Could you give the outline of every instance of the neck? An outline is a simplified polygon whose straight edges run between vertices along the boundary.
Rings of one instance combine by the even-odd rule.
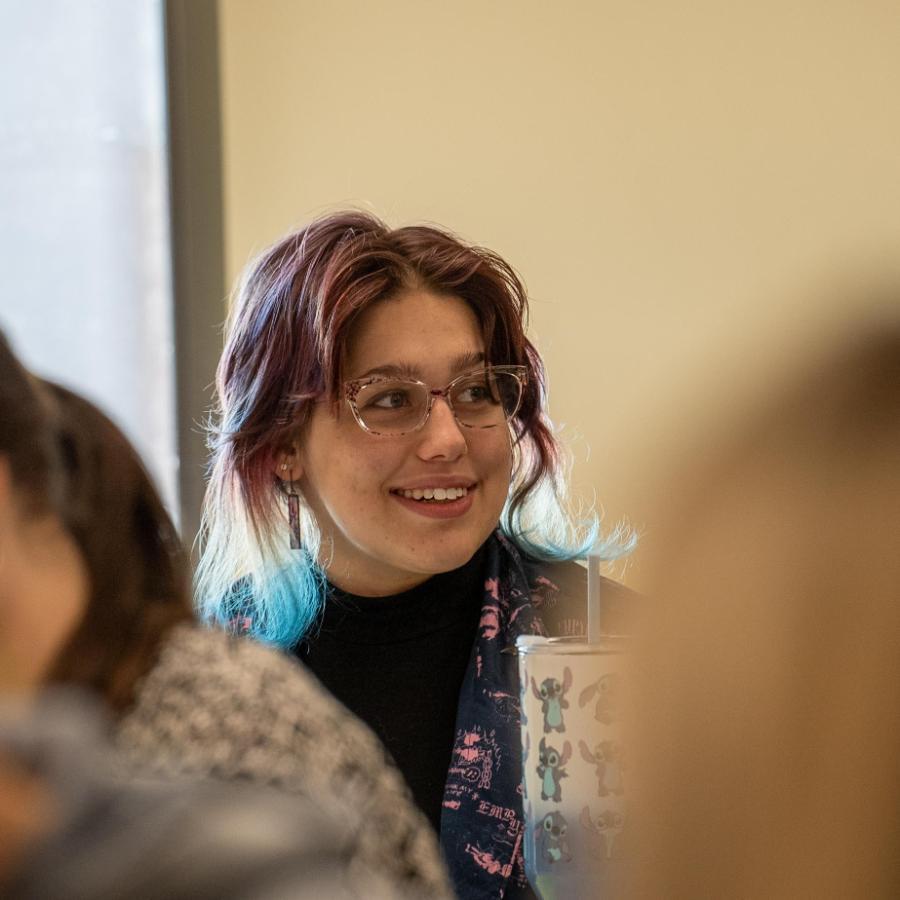
[[[403,593],[416,587],[432,577],[431,573],[397,573],[392,577],[387,572],[378,577],[369,572],[362,575],[355,573],[347,566],[333,564],[325,568],[329,583],[347,594],[364,597],[383,597]]]

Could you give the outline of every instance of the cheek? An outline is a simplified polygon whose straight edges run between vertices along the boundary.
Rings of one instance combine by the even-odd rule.
[[[504,482],[507,487],[512,473],[513,456],[512,449],[508,435],[491,435],[490,440],[486,442],[476,450],[480,462],[484,468],[484,474],[496,480],[497,483]]]
[[[470,451],[477,460],[476,472],[483,481],[487,506],[484,511],[485,515],[492,520],[499,518],[508,495],[512,471],[513,459],[512,451],[509,441],[504,437],[483,442],[477,446],[470,446]]]
[[[345,512],[346,507],[365,495],[370,496],[377,481],[378,461],[377,447],[367,446],[360,440],[361,432],[355,424],[333,417],[324,410],[317,409],[313,414],[309,429],[299,447],[300,461],[303,471],[300,481],[309,500],[333,514]]]
[[[399,468],[395,453],[378,452],[390,448],[368,447],[361,450],[348,442],[333,445],[329,454],[319,460],[319,464],[310,471],[310,481],[325,508],[329,510],[332,517],[345,523],[365,518],[377,512],[379,501],[385,499],[391,476]]]

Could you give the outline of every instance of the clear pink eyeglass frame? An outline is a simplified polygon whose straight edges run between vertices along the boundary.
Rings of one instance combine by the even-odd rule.
[[[344,382],[345,395],[357,424],[366,432],[373,435],[388,437],[398,437],[413,433],[424,427],[430,417],[435,398],[440,397],[444,399],[459,425],[466,428],[481,429],[496,427],[498,423],[480,426],[468,424],[460,420],[453,406],[450,394],[453,388],[458,382],[484,372],[512,375],[520,385],[516,407],[506,415],[507,423],[513,418],[520,407],[528,372],[527,367],[522,365],[489,366],[488,367],[460,374],[442,389],[431,388],[423,382],[415,379],[400,379],[379,375]],[[388,381],[421,386],[425,388],[427,393],[427,401],[424,414],[420,422],[413,428],[406,431],[387,434],[373,430],[366,425],[356,405],[356,399],[361,389],[367,386],[382,381]]]

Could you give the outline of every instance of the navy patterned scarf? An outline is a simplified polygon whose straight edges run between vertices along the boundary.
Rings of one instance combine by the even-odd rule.
[[[576,563],[537,564],[523,557],[510,541],[497,532],[487,541],[483,603],[479,628],[460,695],[456,724],[456,736],[446,783],[441,823],[441,843],[455,889],[461,898],[520,898],[535,897],[525,879],[522,849],[524,832],[520,738],[520,709],[515,641],[519,635],[568,635],[585,633],[586,571]]]

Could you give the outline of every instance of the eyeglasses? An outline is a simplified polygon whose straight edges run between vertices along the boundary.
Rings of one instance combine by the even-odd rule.
[[[434,389],[420,381],[378,375],[345,382],[345,394],[355,418],[362,429],[374,435],[399,436],[421,429],[428,420],[436,397],[443,397],[460,426],[483,429],[503,425],[514,417],[521,403],[523,388],[527,380],[527,367],[514,365],[486,367],[460,375],[442,389]]]

